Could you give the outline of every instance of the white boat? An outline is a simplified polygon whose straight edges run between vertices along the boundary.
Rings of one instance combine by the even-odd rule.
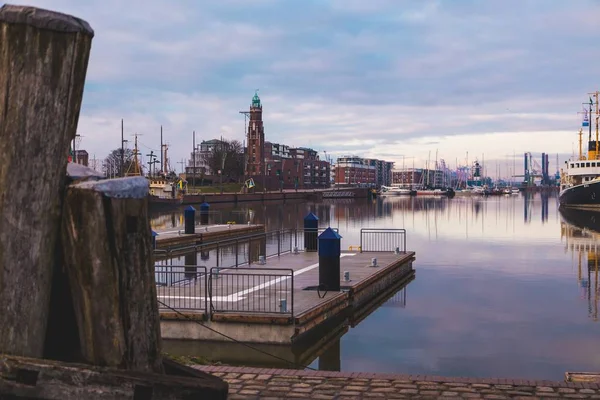
[[[408,195],[412,195],[413,191],[411,189],[400,187],[402,186],[397,185],[393,185],[391,186],[381,186],[381,190],[380,195],[385,196],[393,196]]]

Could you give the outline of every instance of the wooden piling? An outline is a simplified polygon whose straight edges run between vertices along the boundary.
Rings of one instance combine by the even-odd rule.
[[[0,263],[0,353],[39,357],[43,355],[57,234],[60,226],[60,199],[64,189],[69,143],[75,138],[91,44],[94,32],[86,22],[71,16],[31,7],[5,5],[0,8],[0,122]]]
[[[148,181],[144,176],[101,181],[87,181],[69,186],[64,202],[62,239],[65,264],[70,283],[80,339],[80,349],[86,363],[149,372],[162,372],[160,325],[155,282],[151,232],[148,215]]]

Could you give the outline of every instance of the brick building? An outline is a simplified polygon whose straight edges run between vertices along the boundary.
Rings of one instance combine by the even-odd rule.
[[[326,161],[320,160],[317,151],[307,148],[291,148],[287,145],[265,142],[265,154],[267,155],[266,166],[266,182],[269,189],[281,188],[286,189],[291,189],[326,188],[330,186],[330,164]]]
[[[392,174],[393,162],[375,159],[367,159],[356,156],[345,156],[337,159],[334,176],[335,183],[339,185],[354,185],[374,187],[378,187],[382,185],[390,185],[392,181]]]

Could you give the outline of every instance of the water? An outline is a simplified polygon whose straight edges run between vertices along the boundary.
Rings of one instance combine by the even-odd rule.
[[[592,229],[600,230],[600,213],[597,228],[594,213],[584,212],[568,215],[570,223],[565,222],[554,196],[522,194],[496,197],[414,198],[387,198],[370,201],[333,201],[317,203],[266,204],[252,203],[235,208],[223,206],[220,218],[240,217],[264,224],[270,229],[302,227],[302,219],[310,210],[320,218],[320,226],[338,227],[342,237],[342,249],[359,243],[360,227],[407,228],[407,249],[416,251],[416,279],[407,286],[406,292],[395,296],[355,327],[349,329],[334,346],[334,369],[345,371],[388,372],[428,375],[485,377],[511,377],[562,380],[566,371],[600,371],[600,355],[596,347],[600,338],[600,324],[596,320],[598,304],[597,262],[594,251],[578,251],[577,246],[595,247],[600,240]],[[177,212],[154,219],[166,221],[167,227],[181,222]],[[306,359],[314,369],[331,354]]]

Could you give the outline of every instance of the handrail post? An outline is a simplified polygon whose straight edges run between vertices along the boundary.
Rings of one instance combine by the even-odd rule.
[[[277,231],[278,247],[278,257],[282,256],[281,255],[281,230],[279,230]]]
[[[219,264],[219,244],[217,241],[216,248],[216,265],[218,268]]]
[[[294,272],[293,270],[289,270],[291,271],[291,304],[290,311],[291,309],[291,314],[292,322],[294,319]]]
[[[239,248],[239,241],[240,240],[236,239],[235,244],[235,267],[238,268],[239,266],[239,254],[238,256]]]

